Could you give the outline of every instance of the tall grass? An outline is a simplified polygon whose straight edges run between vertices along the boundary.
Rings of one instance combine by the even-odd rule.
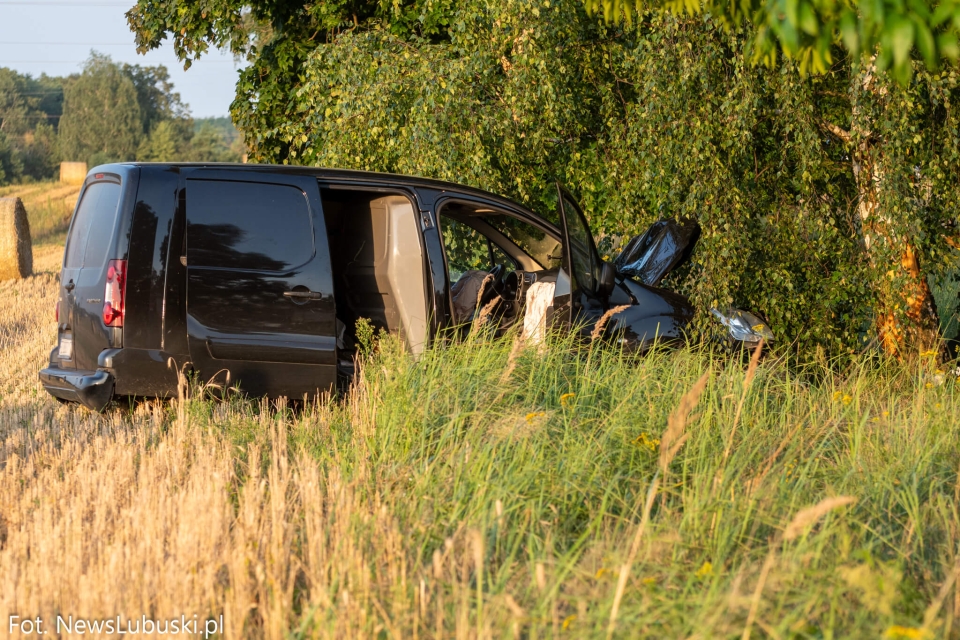
[[[690,350],[632,358],[608,349],[579,349],[564,341],[544,351],[514,342],[479,339],[429,350],[415,361],[387,338],[346,397],[296,408],[262,400],[193,398],[169,403],[146,403],[96,416],[20,392],[0,407],[0,622],[12,614],[31,616],[225,616],[226,637],[623,637],[956,637],[960,598],[956,589],[960,446],[957,386],[927,361],[895,367],[865,362],[841,373],[823,365],[799,371],[769,358],[747,376],[746,364]],[[684,396],[704,377],[702,394],[687,397],[673,459],[661,455],[661,437]]]

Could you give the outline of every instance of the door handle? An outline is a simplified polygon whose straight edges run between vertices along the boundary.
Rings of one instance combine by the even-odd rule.
[[[305,290],[294,290],[292,291],[285,291],[283,294],[284,297],[302,300],[307,300],[322,299],[322,293]]]
[[[64,285],[64,289],[68,292],[72,291],[75,287],[76,286],[73,280],[71,279],[68,283]]]

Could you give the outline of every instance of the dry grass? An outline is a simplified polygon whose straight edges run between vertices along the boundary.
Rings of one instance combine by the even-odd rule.
[[[823,369],[800,375],[771,360],[748,368],[696,352],[656,353],[640,361],[596,347],[581,358],[570,343],[549,350],[521,349],[516,342],[477,340],[412,360],[387,340],[347,398],[294,411],[281,402],[189,399],[171,404],[145,403],[96,415],[49,400],[36,383],[36,372],[54,341],[55,276],[44,274],[0,286],[0,373],[0,625],[11,615],[43,617],[49,630],[57,614],[90,617],[224,617],[226,638],[347,637],[425,638],[550,637],[674,637],[956,637],[960,437],[954,423],[960,403],[953,381],[937,386],[929,362],[907,369],[854,368],[841,375]]]

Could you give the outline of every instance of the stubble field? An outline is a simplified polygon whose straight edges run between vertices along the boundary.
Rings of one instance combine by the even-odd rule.
[[[562,341],[545,351],[512,341],[479,339],[428,352],[415,363],[392,339],[384,339],[347,396],[300,408],[258,400],[210,399],[196,386],[188,399],[116,407],[99,416],[47,398],[35,378],[55,340],[54,309],[63,225],[34,211],[37,276],[0,285],[0,632],[6,636],[12,616],[39,618],[50,635],[62,619],[153,621],[223,619],[223,638],[346,637],[587,637],[958,638],[960,510],[958,391],[956,381],[926,357],[898,367],[867,361],[837,370],[826,363],[801,369],[769,358],[755,368],[692,350],[634,360],[605,349],[578,349]]]

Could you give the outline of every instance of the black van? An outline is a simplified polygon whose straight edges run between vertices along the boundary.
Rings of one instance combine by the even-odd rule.
[[[686,298],[625,276],[599,258],[588,224],[571,196],[559,189],[559,226],[506,199],[469,187],[406,176],[288,166],[132,163],[97,166],[86,177],[70,227],[64,255],[57,312],[59,340],[39,378],[52,396],[100,411],[115,396],[167,396],[177,394],[176,368],[188,367],[203,379],[236,385],[250,395],[311,397],[352,373],[356,320],[366,317],[374,327],[399,332],[415,354],[446,327],[467,327],[481,313],[495,313],[503,326],[520,320],[533,291],[548,298],[543,321],[524,318],[526,332],[548,324],[590,328],[609,308],[624,307],[605,321],[606,331],[641,349],[655,340],[680,339],[694,312]]]

